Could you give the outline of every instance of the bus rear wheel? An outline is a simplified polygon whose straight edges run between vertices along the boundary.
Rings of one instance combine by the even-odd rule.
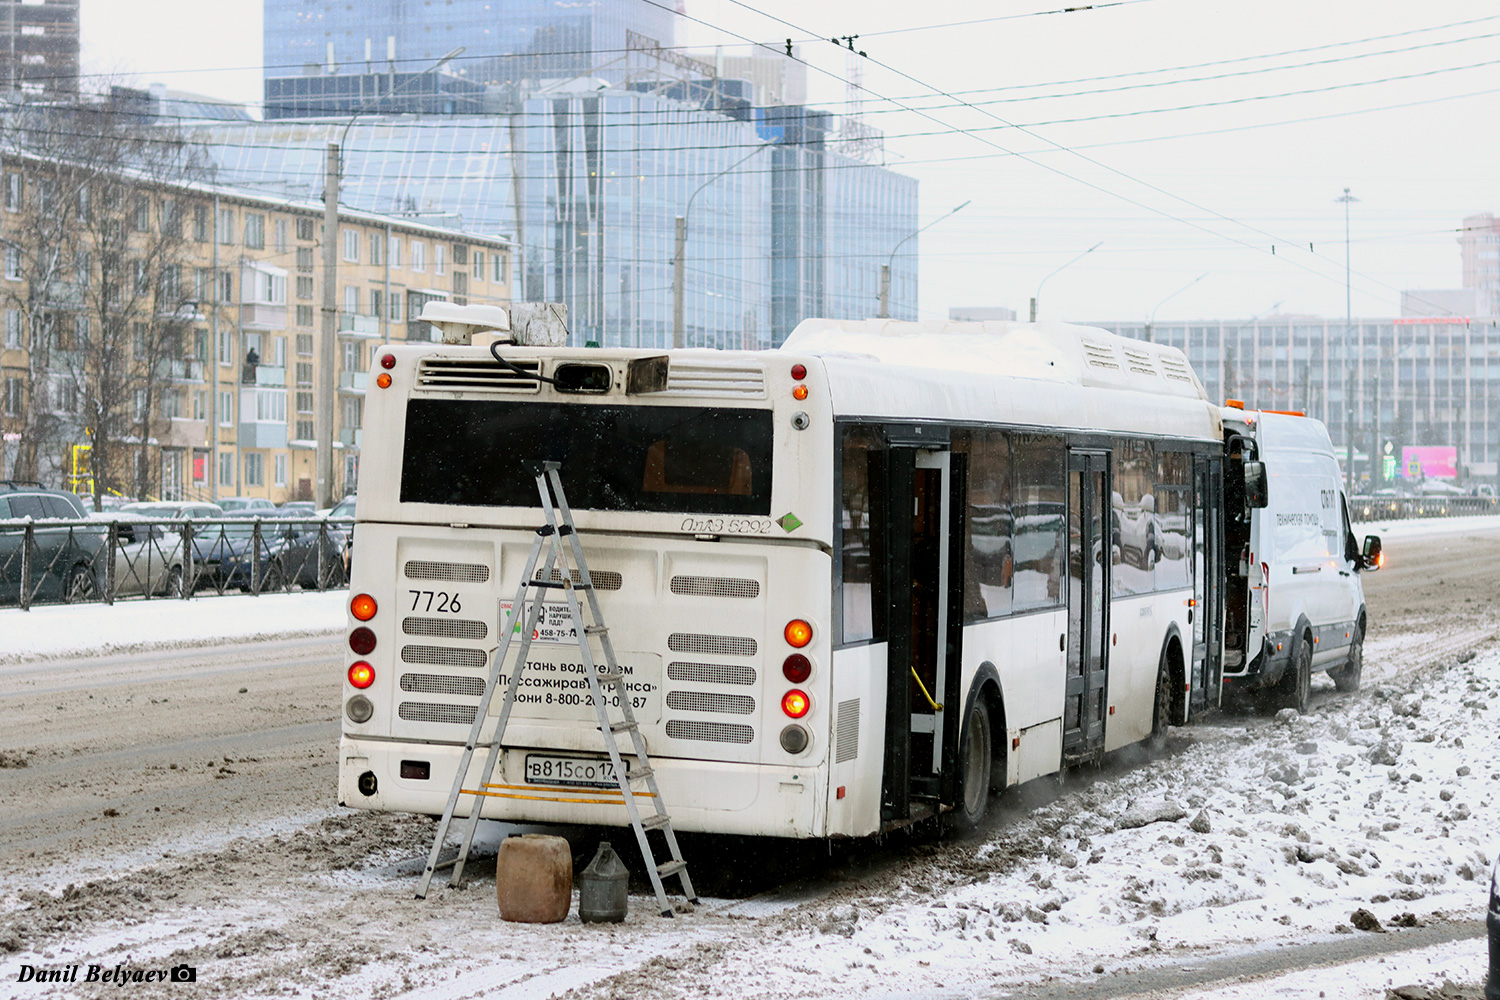
[[[960,831],[970,831],[982,822],[987,812],[991,788],[994,743],[987,697],[981,694],[975,698],[964,723],[958,763],[959,788],[955,807],[951,814],[952,823]]]

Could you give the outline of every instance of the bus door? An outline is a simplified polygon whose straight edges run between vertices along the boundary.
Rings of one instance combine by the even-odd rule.
[[[1103,753],[1107,696],[1109,569],[1112,563],[1112,546],[1117,544],[1109,528],[1109,502],[1111,495],[1108,453],[1070,449],[1068,455],[1068,526],[1067,665],[1063,727],[1063,760],[1079,761],[1096,757]]]
[[[1189,679],[1191,694],[1188,708],[1190,716],[1220,703],[1223,664],[1224,576],[1224,499],[1222,479],[1223,458],[1197,454],[1194,458],[1193,549],[1193,589],[1195,606],[1192,610],[1192,660]]]
[[[882,820],[899,821],[936,811],[938,801],[952,801],[958,738],[961,617],[964,458],[926,439],[915,448],[888,431],[888,449],[881,454],[885,489],[872,500],[884,522],[884,558],[872,570],[885,578],[874,592],[886,595],[888,635],[886,739],[882,793]]]

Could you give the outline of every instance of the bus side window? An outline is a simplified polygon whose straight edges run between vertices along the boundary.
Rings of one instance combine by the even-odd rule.
[[[1012,606],[1012,590],[1015,576],[1013,478],[1009,433],[997,430],[957,431],[954,436],[954,450],[965,450],[969,453],[966,539],[964,620],[971,621],[1008,615]]]
[[[1056,605],[1061,601],[1063,575],[1065,571],[1066,483],[1064,439],[1056,435],[1016,434],[1012,437],[1014,477],[1014,532],[1013,541],[1015,568],[1013,608],[1017,612]]]
[[[874,592],[874,561],[879,555],[872,530],[871,487],[872,459],[880,445],[878,436],[872,428],[851,426],[843,434],[840,482],[840,513],[839,558],[842,571],[841,594],[835,594],[835,606],[841,610],[843,642],[858,642],[885,637],[883,624],[877,622],[877,613],[883,609]]]

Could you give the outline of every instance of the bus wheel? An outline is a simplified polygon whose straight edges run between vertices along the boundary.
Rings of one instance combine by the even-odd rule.
[[[961,831],[973,830],[986,816],[991,789],[991,772],[993,761],[993,740],[986,696],[982,694],[975,698],[964,724],[964,734],[960,748],[958,767],[960,785],[956,807],[951,814],[954,825]]]
[[[1311,645],[1305,638],[1296,644],[1292,662],[1282,679],[1277,686],[1277,693],[1280,706],[1294,708],[1301,714],[1306,714],[1310,701],[1311,673]]]
[[[1172,698],[1170,665],[1166,648],[1164,648],[1159,663],[1155,689],[1155,698],[1153,716],[1153,725],[1148,741],[1148,747],[1151,753],[1160,754],[1165,751],[1167,743],[1167,730],[1171,723],[1171,706]]]
[[[1339,692],[1356,692],[1361,684],[1363,629],[1356,628],[1351,645],[1348,658],[1343,666],[1328,672]]]

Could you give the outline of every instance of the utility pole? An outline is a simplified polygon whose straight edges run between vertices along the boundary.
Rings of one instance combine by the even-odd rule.
[[[889,307],[891,272],[894,257],[901,246],[923,232],[960,211],[972,203],[971,198],[904,237],[894,246],[881,270],[880,303],[879,318],[889,318]]]
[[[880,278],[879,307],[879,318],[889,318],[890,283],[891,279],[891,265],[889,262],[881,265]]]
[[[333,507],[338,498],[334,496],[334,459],[333,438],[335,422],[335,375],[337,323],[337,263],[339,175],[340,145],[331,142],[327,148],[324,200],[322,321],[318,353],[318,375],[315,414],[316,449],[315,496],[319,508]]]
[[[216,504],[220,498],[220,424],[223,415],[219,414],[220,398],[219,291],[222,284],[219,272],[219,247],[220,239],[219,226],[220,204],[219,197],[216,193],[213,200],[212,253],[212,266],[210,286],[208,296],[212,313],[211,325],[213,342],[207,360],[212,370],[212,387],[210,413],[211,469],[211,498]],[[238,439],[238,431],[236,427],[236,443]]]
[[[1076,262],[1099,248],[1104,241],[1100,241],[1045,276],[1038,285],[1036,293],[1030,300],[1030,322],[1035,323],[1037,319],[1038,309],[1038,301],[1042,287],[1052,277],[1069,267]]]
[[[681,348],[685,346],[684,310],[684,260],[687,230],[687,220],[683,214],[675,217],[675,239],[673,291],[673,348]],[[573,261],[569,260],[569,267],[573,266]]]
[[[1352,195],[1349,187],[1344,187],[1342,196],[1334,201],[1344,204],[1346,227],[1346,319],[1344,353],[1347,373],[1344,386],[1346,455],[1346,496],[1353,494],[1354,474],[1353,414],[1354,404],[1351,393],[1356,375],[1353,359],[1352,299],[1351,288],[1350,243],[1350,204],[1360,200]]]

